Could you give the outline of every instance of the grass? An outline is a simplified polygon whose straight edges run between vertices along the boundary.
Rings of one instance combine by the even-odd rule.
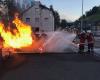
[[[95,14],[97,15],[93,15],[89,17],[85,18],[85,20],[90,21],[100,21],[100,14]]]

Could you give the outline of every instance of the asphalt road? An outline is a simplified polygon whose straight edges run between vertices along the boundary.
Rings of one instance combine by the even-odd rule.
[[[36,55],[30,54],[32,55],[24,55],[18,56],[13,59],[10,59],[3,64],[5,65],[1,65],[0,72],[0,80],[100,80],[100,62],[99,57],[95,57],[91,55],[87,55],[73,54],[40,54],[38,55],[34,54]]]

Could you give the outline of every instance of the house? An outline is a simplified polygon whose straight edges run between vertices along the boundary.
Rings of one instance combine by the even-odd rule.
[[[40,3],[40,1],[34,1],[34,4],[23,12],[22,16],[22,20],[28,24],[32,26],[33,31],[37,31],[40,32],[44,31],[45,32],[49,32],[54,31],[54,16],[52,11],[48,8]]]

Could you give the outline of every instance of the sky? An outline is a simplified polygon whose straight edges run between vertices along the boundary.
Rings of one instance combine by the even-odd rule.
[[[78,19],[82,14],[82,0],[34,0],[36,1],[40,1],[42,4],[47,6],[48,7],[51,5],[53,5],[54,9],[57,10],[60,15],[61,19],[65,19],[69,21],[74,21]],[[99,6],[100,4],[100,0],[84,0],[84,14],[87,10],[88,11],[94,7],[95,6]],[[18,0],[16,1],[20,1],[21,4],[23,1],[27,1],[28,4],[30,1],[33,1],[31,0]]]
[[[82,0],[35,0],[38,1],[42,1],[40,2],[48,7],[51,5],[53,5],[54,9],[58,11],[60,15],[60,16],[62,19],[66,19],[70,21],[74,21],[79,18],[82,14]],[[98,6],[100,5],[100,0],[84,0],[84,14],[87,10],[88,11],[91,9],[93,8],[91,7]]]

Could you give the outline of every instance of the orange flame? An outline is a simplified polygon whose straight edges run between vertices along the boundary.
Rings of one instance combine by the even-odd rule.
[[[31,45],[32,45],[33,40],[32,39],[32,33],[31,26],[28,25],[21,21],[18,17],[18,15],[15,15],[15,18],[12,22],[14,25],[15,23],[16,29],[13,29],[13,31],[10,25],[9,27],[9,24],[7,30],[6,30],[4,25],[1,21],[0,24],[0,33],[3,39],[4,39],[3,46],[3,47],[8,48],[6,47],[17,48],[27,47]],[[12,34],[11,29],[13,32]]]

